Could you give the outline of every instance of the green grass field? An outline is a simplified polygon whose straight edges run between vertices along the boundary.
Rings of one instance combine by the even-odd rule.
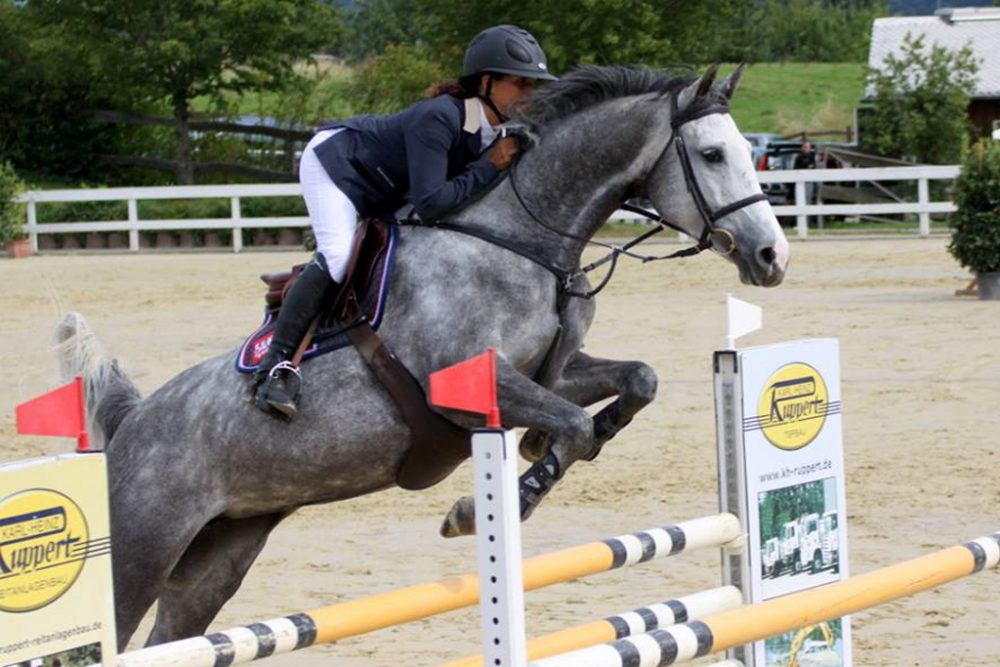
[[[865,65],[861,63],[761,63],[748,66],[733,104],[733,115],[741,130],[748,132],[770,132],[783,135],[818,129],[844,129],[852,124],[853,110],[863,93]],[[270,92],[229,98],[226,103],[235,115],[251,114],[312,123],[323,119],[340,118],[366,111],[357,108],[352,93],[354,70],[347,66],[330,62],[323,62],[316,65],[303,65],[299,70],[309,79],[307,84],[283,93]],[[211,111],[208,99],[196,100],[197,111]],[[727,64],[722,73],[727,73],[735,67]]]
[[[853,111],[864,92],[865,65],[861,63],[762,63],[748,66],[732,105],[733,117],[743,132],[771,132],[783,135],[818,129],[844,129],[852,125]]]

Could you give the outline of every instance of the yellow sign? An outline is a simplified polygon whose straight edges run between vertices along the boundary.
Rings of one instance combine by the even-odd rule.
[[[69,667],[100,663],[113,665],[116,647],[111,566],[111,544],[106,463],[102,453],[72,454],[0,464],[0,665],[59,664]]]
[[[758,402],[757,421],[766,439],[776,447],[786,450],[800,449],[812,442],[822,429],[829,409],[829,397],[826,384],[820,373],[810,365],[796,362],[782,366],[766,381]]]
[[[0,499],[0,611],[21,612],[42,608],[58,598],[74,583],[82,568],[88,552],[89,535],[85,518],[79,507],[69,497],[50,489],[31,489]]]

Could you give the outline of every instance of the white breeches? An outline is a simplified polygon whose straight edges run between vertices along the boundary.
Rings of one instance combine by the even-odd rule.
[[[300,160],[299,179],[316,242],[316,249],[326,260],[331,278],[339,283],[344,281],[357,224],[357,212],[351,201],[334,183],[321,164],[313,149],[318,144],[342,129],[338,128],[317,133],[307,145]]]

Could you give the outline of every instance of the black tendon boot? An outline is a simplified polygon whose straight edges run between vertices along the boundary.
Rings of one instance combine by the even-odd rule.
[[[338,284],[330,277],[323,257],[317,254],[297,278],[282,303],[268,352],[255,374],[257,383],[255,405],[264,411],[277,414],[289,420],[296,414],[296,404],[301,392],[302,380],[299,369],[290,361],[314,318],[319,315],[321,308]]]

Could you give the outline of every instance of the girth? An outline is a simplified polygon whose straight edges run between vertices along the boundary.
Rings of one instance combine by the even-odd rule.
[[[396,473],[396,482],[404,490],[421,490],[433,486],[451,474],[458,465],[471,456],[470,433],[431,409],[421,386],[405,366],[387,347],[362,316],[356,325],[351,327],[348,332],[353,344],[395,403],[410,431],[410,444]],[[350,314],[355,303],[349,300],[346,314]]]

